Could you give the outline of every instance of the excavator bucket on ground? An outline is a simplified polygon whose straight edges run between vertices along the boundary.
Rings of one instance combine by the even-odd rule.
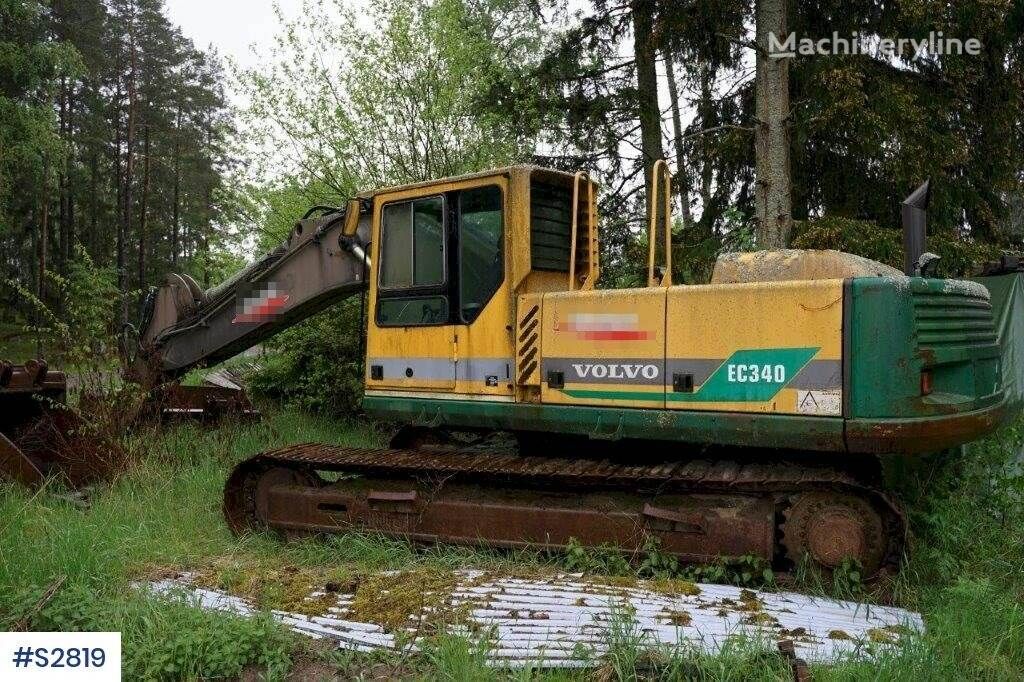
[[[9,478],[30,487],[38,487],[58,468],[72,479],[80,478],[84,473],[84,452],[82,466],[66,466],[68,457],[74,450],[75,431],[79,421],[76,415],[66,408],[67,381],[64,373],[49,370],[45,361],[30,360],[22,365],[15,365],[7,361],[0,362],[0,478]],[[70,464],[78,458],[72,455]]]
[[[259,419],[260,413],[252,404],[242,387],[232,386],[210,385],[194,386],[172,383],[155,388],[151,393],[148,402],[153,414],[162,421],[190,420],[209,421],[229,416],[244,419]]]

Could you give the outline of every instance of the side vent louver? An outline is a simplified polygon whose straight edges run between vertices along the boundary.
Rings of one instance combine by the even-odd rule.
[[[541,321],[539,297],[530,297],[521,298],[516,331],[517,365],[517,383],[521,386],[540,386],[539,364],[540,360],[540,325]]]

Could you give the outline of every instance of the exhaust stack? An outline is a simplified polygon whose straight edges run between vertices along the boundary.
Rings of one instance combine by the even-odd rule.
[[[902,217],[904,252],[904,271],[909,277],[919,273],[919,262],[926,249],[927,233],[927,213],[930,197],[930,179],[919,187],[909,196],[905,199],[902,205]]]

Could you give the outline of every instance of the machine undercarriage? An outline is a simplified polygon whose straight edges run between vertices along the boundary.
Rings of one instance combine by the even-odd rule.
[[[591,547],[616,547],[629,554],[654,546],[687,562],[705,562],[724,557],[756,557],[785,572],[808,557],[821,569],[830,570],[852,561],[868,576],[899,566],[907,527],[900,507],[883,492],[872,460],[859,471],[836,469],[791,452],[783,459],[770,452],[737,453],[737,457],[697,449],[691,458],[648,443],[603,443],[600,447],[552,437],[543,448],[534,437],[514,440],[491,437],[468,443],[439,430],[405,429],[393,442],[408,449],[359,449],[310,443],[266,452],[238,464],[225,486],[224,512],[234,532],[270,528],[287,536],[358,529],[425,542],[557,550],[575,543]]]

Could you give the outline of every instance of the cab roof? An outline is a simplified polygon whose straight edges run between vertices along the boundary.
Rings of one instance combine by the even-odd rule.
[[[545,180],[569,184],[575,178],[573,173],[532,164],[518,164],[471,173],[381,188],[368,192],[358,194],[358,198],[371,198],[377,195],[450,183],[489,177],[500,176],[510,177],[515,174],[538,175],[543,176]]]

